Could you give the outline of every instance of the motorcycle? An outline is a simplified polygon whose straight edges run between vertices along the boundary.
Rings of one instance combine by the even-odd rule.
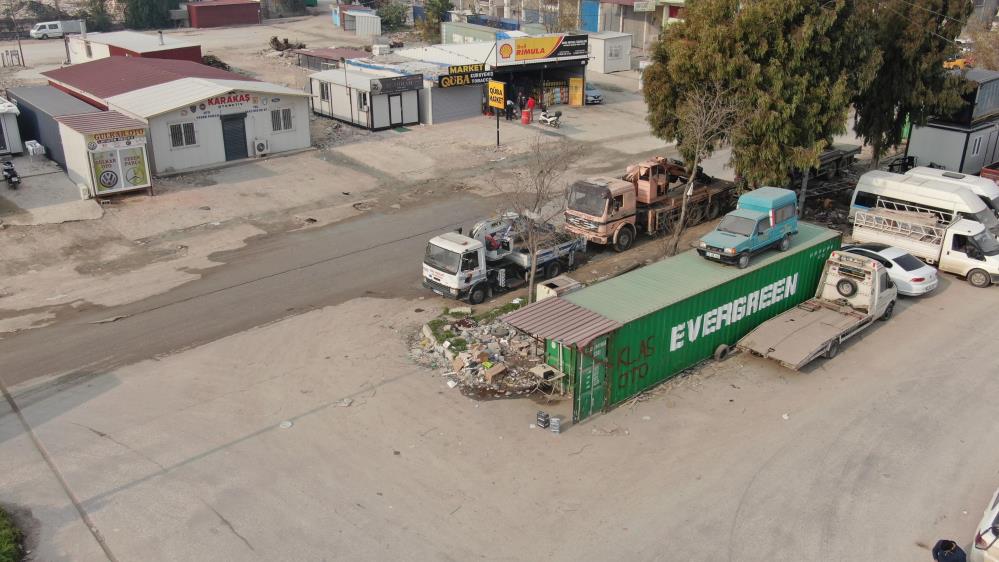
[[[2,172],[4,180],[7,182],[9,189],[17,189],[21,179],[12,162],[10,161],[4,161],[2,164]]]
[[[561,111],[555,111],[554,113],[550,113],[547,111],[543,111],[540,116],[538,120],[541,124],[550,126],[554,128],[559,128],[560,124],[560,120],[562,113]]]

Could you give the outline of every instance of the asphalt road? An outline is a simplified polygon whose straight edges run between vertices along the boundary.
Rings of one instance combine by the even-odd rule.
[[[488,201],[466,195],[388,214],[371,213],[328,227],[276,235],[250,242],[245,248],[212,256],[223,263],[206,271],[201,279],[139,302],[81,313],[45,328],[23,332],[0,341],[3,382],[10,386],[44,375],[87,375],[190,347],[312,309],[360,297],[411,297],[421,292],[419,263],[427,240],[431,235],[471,222],[494,210]],[[95,323],[118,316],[124,317],[114,322]]]

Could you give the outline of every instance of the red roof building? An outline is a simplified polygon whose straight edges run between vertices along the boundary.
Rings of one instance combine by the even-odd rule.
[[[187,4],[188,17],[190,26],[196,28],[204,28],[243,25],[255,25],[261,23],[261,2],[249,0],[204,0]]]
[[[170,59],[187,60],[200,63],[202,59],[201,46],[161,33],[157,35],[127,30],[102,33],[93,33],[69,36],[69,44],[70,60],[72,64],[78,64],[112,56],[125,56]]]
[[[208,78],[246,81],[253,80],[242,75],[189,61],[179,60],[112,56],[90,62],[70,66],[42,73],[49,81],[50,85],[101,109],[107,109],[106,98],[151,86],[162,84],[184,78]]]

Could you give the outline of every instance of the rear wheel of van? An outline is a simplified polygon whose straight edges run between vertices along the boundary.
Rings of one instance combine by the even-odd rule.
[[[744,269],[748,267],[750,263],[750,256],[748,253],[744,253],[739,256],[737,263],[737,267],[740,269]]]
[[[987,272],[981,269],[972,269],[967,275],[967,279],[970,284],[976,287],[982,288],[991,286],[991,277]]]
[[[790,235],[785,235],[780,241],[778,245],[777,249],[781,252],[787,251],[790,247],[791,243],[790,239]]]
[[[885,311],[880,318],[881,321],[887,321],[893,316],[893,312],[895,305],[895,301],[892,301],[888,306]]]

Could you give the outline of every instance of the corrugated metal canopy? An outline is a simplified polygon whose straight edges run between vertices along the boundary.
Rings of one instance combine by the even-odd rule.
[[[83,101],[49,85],[28,86],[8,88],[9,95],[16,100],[28,104],[51,116],[69,115],[98,112],[101,110]]]
[[[603,282],[585,288],[562,297],[567,301],[622,324],[642,317],[699,293],[707,287],[719,285],[735,279],[747,272],[763,267],[789,254],[809,250],[816,241],[835,238],[839,234],[823,227],[799,222],[799,232],[792,240],[791,248],[786,252],[769,251],[754,257],[748,270],[740,270],[736,267],[713,262],[701,257],[692,250]]]
[[[170,82],[152,86],[107,98],[108,105],[146,119],[184,107],[196,102],[235,91],[242,91],[272,95],[287,95],[308,97],[307,93],[278,85],[259,81],[200,78],[184,78]]]
[[[56,117],[57,121],[80,133],[85,134],[131,129],[146,129],[146,123],[113,111],[93,113]]]
[[[583,347],[597,337],[611,332],[620,327],[620,323],[567,301],[558,297],[543,300],[503,316],[502,320],[514,327],[536,337],[553,340],[567,346]]]
[[[493,53],[496,43],[493,41],[456,44],[442,44],[402,49],[395,51],[397,55],[417,60],[447,65],[457,65],[479,63],[493,64],[496,60]]]
[[[61,84],[99,98],[106,98],[152,86],[172,82],[182,78],[196,77],[229,80],[254,80],[238,74],[190,61],[183,60],[112,56],[41,73],[53,82]]]
[[[74,39],[113,46],[137,52],[153,52],[188,47],[194,47],[199,45],[178,39],[169,35],[156,35],[127,30],[120,31],[97,33],[90,33],[85,36],[81,35],[74,36]]]

